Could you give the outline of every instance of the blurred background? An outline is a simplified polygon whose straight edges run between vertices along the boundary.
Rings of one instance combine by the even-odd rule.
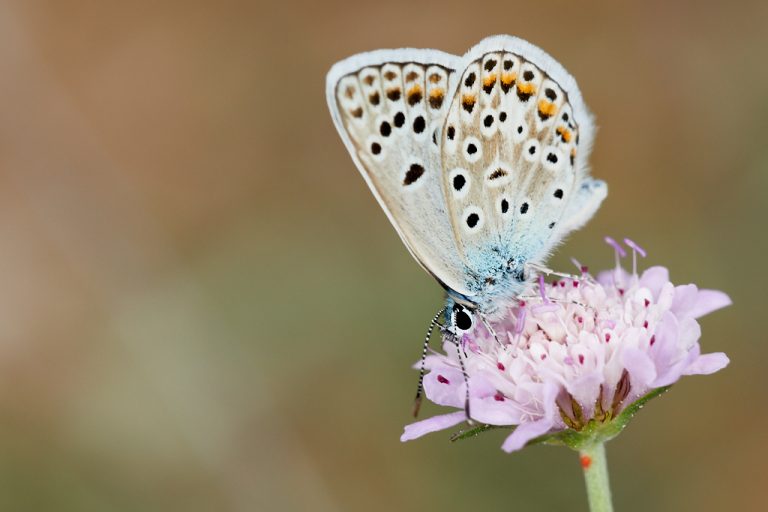
[[[490,33],[513,33],[545,48],[576,76],[600,127],[592,159],[594,175],[609,182],[610,194],[596,218],[558,251],[553,268],[569,269],[572,255],[598,269],[610,264],[613,255],[602,243],[603,235],[632,236],[650,252],[645,265],[666,264],[676,282],[726,290],[736,305],[702,320],[704,351],[726,351],[733,362],[719,375],[687,378],[640,414],[625,433],[608,447],[617,510],[760,510],[767,501],[766,360],[764,269],[768,191],[767,2],[634,2],[626,5],[574,2],[358,2],[20,1],[0,3],[0,506],[3,510],[192,511],[586,510],[586,498],[576,455],[562,448],[535,447],[509,457],[499,450],[503,432],[452,445],[442,433],[405,445],[397,441],[409,414],[417,376],[408,366],[417,359],[426,322],[442,303],[440,288],[412,261],[352,164],[330,121],[324,97],[324,74],[334,62],[353,53],[384,47],[433,47],[459,54]]]

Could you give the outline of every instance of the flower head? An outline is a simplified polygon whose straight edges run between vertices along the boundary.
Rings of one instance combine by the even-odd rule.
[[[639,275],[636,271],[637,256],[646,253],[630,239],[624,242],[632,250],[633,272],[627,272],[619,264],[625,248],[610,238],[606,240],[616,249],[617,267],[594,277],[580,264],[580,276],[545,282],[542,278],[496,321],[491,323],[495,336],[480,323],[460,341],[466,374],[465,380],[452,335],[443,339],[444,354],[434,353],[426,358],[427,373],[424,383],[427,398],[436,404],[460,410],[407,425],[400,440],[411,440],[430,432],[453,427],[465,421],[465,390],[469,384],[469,408],[472,420],[485,425],[515,427],[501,448],[509,452],[520,449],[536,438],[565,441],[585,436],[611,438],[627,423],[619,417],[633,404],[657,390],[664,389],[686,375],[714,373],[730,362],[724,353],[701,354],[699,343],[701,331],[697,318],[731,303],[729,297],[720,291],[698,289],[694,284],[674,286],[665,267],[651,267]]]

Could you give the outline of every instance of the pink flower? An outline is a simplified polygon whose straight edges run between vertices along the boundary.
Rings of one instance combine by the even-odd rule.
[[[694,284],[674,286],[665,267],[651,267],[641,274],[625,272],[617,263],[616,269],[599,273],[595,279],[582,267],[581,277],[559,279],[547,285],[541,280],[498,320],[492,323],[499,342],[477,321],[477,327],[462,340],[464,359],[470,392],[470,414],[474,422],[488,425],[515,427],[501,447],[508,452],[518,450],[537,437],[548,434],[597,432],[602,425],[609,425],[632,403],[656,389],[672,385],[684,375],[711,374],[723,368],[730,362],[724,353],[701,354],[699,343],[701,331],[697,318],[730,304],[729,296],[719,291],[698,289]],[[459,410],[405,426],[401,441],[407,441],[435,431],[453,427],[467,420],[464,412],[466,384],[452,340],[447,336],[443,341],[444,354],[432,353],[426,360],[427,373],[424,383],[427,398],[437,404]],[[630,240],[624,241],[633,251],[633,261],[645,252]],[[617,249],[617,261],[624,251],[615,241],[608,239]],[[620,429],[604,430],[616,435]]]

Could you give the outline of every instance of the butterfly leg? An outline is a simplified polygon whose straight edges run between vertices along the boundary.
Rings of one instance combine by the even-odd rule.
[[[494,338],[499,346],[503,346],[503,345],[495,331],[485,317],[481,313],[480,317],[482,322],[485,327]]]
[[[425,370],[425,361],[430,340],[434,329],[436,325],[439,325],[438,319],[444,312],[446,308],[445,307],[438,311],[430,322],[428,330],[424,340],[420,366],[420,370],[417,390],[412,412],[414,417],[417,417],[420,409],[423,391],[423,382]]]
[[[586,309],[594,310],[594,308],[582,303],[575,300],[566,300],[550,297],[548,297],[548,300],[555,303],[560,303],[564,304],[568,303],[580,306]],[[536,295],[521,295],[517,298],[530,301],[540,300],[542,296]]]
[[[565,273],[557,272],[542,265],[530,262],[525,264],[526,267],[534,271],[540,272],[548,275],[552,275],[564,278],[575,280],[580,280],[584,278],[578,277],[574,275]]]

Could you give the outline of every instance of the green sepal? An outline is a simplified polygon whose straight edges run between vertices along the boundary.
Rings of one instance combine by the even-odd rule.
[[[452,434],[449,441],[453,442],[466,439],[475,437],[482,433],[490,430],[501,429],[510,429],[510,431],[514,430],[515,426],[500,426],[485,424],[464,430],[460,430]]]

